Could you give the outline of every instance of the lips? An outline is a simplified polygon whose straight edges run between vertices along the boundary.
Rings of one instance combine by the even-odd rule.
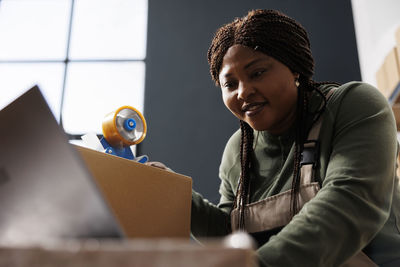
[[[242,106],[242,111],[248,116],[253,116],[257,114],[263,109],[266,104],[266,102],[257,102],[253,103],[249,103]]]

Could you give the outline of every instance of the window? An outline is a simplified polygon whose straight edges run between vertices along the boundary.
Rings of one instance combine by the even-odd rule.
[[[6,105],[33,85],[38,84],[56,118],[67,133],[78,138],[82,134],[93,132],[100,134],[103,117],[123,105],[131,105],[143,113],[147,23],[147,0],[0,0],[0,110]]]

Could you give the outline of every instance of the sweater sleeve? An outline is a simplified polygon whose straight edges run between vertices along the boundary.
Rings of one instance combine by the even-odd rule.
[[[336,109],[328,110],[324,120],[335,120],[332,140],[328,140],[331,144],[331,152],[325,178],[321,189],[315,197],[305,205],[289,224],[285,226],[279,234],[273,237],[257,251],[260,257],[261,265],[272,266],[339,266],[366,246],[381,228],[389,216],[395,173],[396,148],[397,142],[395,122],[391,109],[386,99],[372,86],[358,83],[354,83],[349,86],[340,99],[330,99],[340,106]]]
[[[227,235],[231,232],[230,219],[230,212],[234,197],[234,190],[231,182],[228,178],[231,167],[234,165],[238,158],[238,155],[236,151],[239,144],[238,142],[239,132],[236,132],[229,140],[226,146],[223,154],[219,172],[219,176],[221,180],[219,191],[221,197],[218,205],[215,205],[207,200],[200,194],[192,190],[191,233],[196,237],[211,237]]]
[[[222,209],[210,202],[201,195],[193,190],[192,193],[192,199],[191,222],[191,232],[194,237],[214,237],[226,235],[230,232],[230,223],[229,214]]]

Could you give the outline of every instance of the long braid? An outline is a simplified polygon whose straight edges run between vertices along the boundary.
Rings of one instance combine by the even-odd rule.
[[[298,90],[298,94],[296,110],[297,117],[296,118],[296,128],[294,148],[294,158],[293,175],[292,182],[291,205],[290,209],[292,217],[297,213],[299,209],[298,200],[298,195],[300,187],[301,167],[302,153],[304,146],[304,142],[306,139],[307,130],[306,127],[306,122],[308,118],[308,93],[306,92],[310,90],[310,85],[304,81],[300,83]]]
[[[323,105],[323,106],[316,111],[311,113],[312,115],[316,115],[314,117],[313,123],[315,123],[317,121],[324,111],[327,103],[327,100],[325,96],[319,88],[321,85],[325,85],[327,84],[331,85],[340,86],[340,84],[336,82],[327,82],[329,81],[321,82],[317,82],[311,81],[311,85],[318,94],[322,97]]]
[[[339,86],[340,84],[333,82],[319,82],[309,81],[309,83],[305,80],[300,83],[299,90],[299,95],[297,101],[297,114],[298,114],[296,122],[295,151],[294,149],[294,167],[292,183],[291,208],[291,215],[294,216],[299,210],[298,197],[300,186],[302,152],[304,147],[304,143],[307,137],[308,129],[306,128],[307,122],[310,118],[313,118],[312,125],[317,121],[324,111],[327,103],[327,100],[325,96],[319,88],[322,85],[328,84],[333,85]],[[311,92],[314,91],[322,98],[322,105],[315,111],[308,111],[308,100],[309,92]]]
[[[297,197],[299,189],[300,181],[300,170],[301,152],[303,148],[302,135],[303,130],[302,128],[304,112],[304,92],[300,87],[298,93],[296,112],[297,115],[296,120],[296,130],[295,134],[294,153],[294,158],[293,175],[292,182],[291,205],[291,215],[293,216],[297,213],[298,207],[298,199]]]
[[[234,202],[233,203],[233,209],[238,207],[239,213],[239,218],[237,228],[240,229],[245,229],[245,217],[244,206],[248,203],[249,199],[248,199],[250,180],[251,158],[253,154],[253,143],[254,137],[253,130],[245,121],[240,121],[241,135],[240,151],[241,171],[237,190]]]

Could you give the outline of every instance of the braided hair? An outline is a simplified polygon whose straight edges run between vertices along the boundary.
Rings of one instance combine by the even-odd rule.
[[[232,46],[238,44],[248,47],[271,56],[284,64],[293,72],[299,74],[299,80],[295,128],[294,166],[292,183],[291,208],[291,215],[294,216],[298,211],[298,196],[300,184],[301,155],[303,150],[303,144],[307,136],[306,121],[309,115],[318,117],[322,112],[325,105],[315,113],[309,112],[308,107],[309,92],[315,91],[319,93],[326,104],[326,98],[318,88],[321,83],[315,83],[311,78],[314,73],[314,62],[310,48],[310,44],[307,32],[299,23],[281,12],[274,10],[252,10],[245,17],[237,18],[232,22],[223,26],[217,30],[208,51],[207,55],[211,76],[217,86],[220,86],[218,78],[224,57],[228,49]],[[249,201],[250,174],[253,152],[253,130],[245,121],[240,121],[241,135],[240,151],[241,171],[237,190],[232,210],[237,208],[239,216],[237,228],[245,229],[244,208]]]

